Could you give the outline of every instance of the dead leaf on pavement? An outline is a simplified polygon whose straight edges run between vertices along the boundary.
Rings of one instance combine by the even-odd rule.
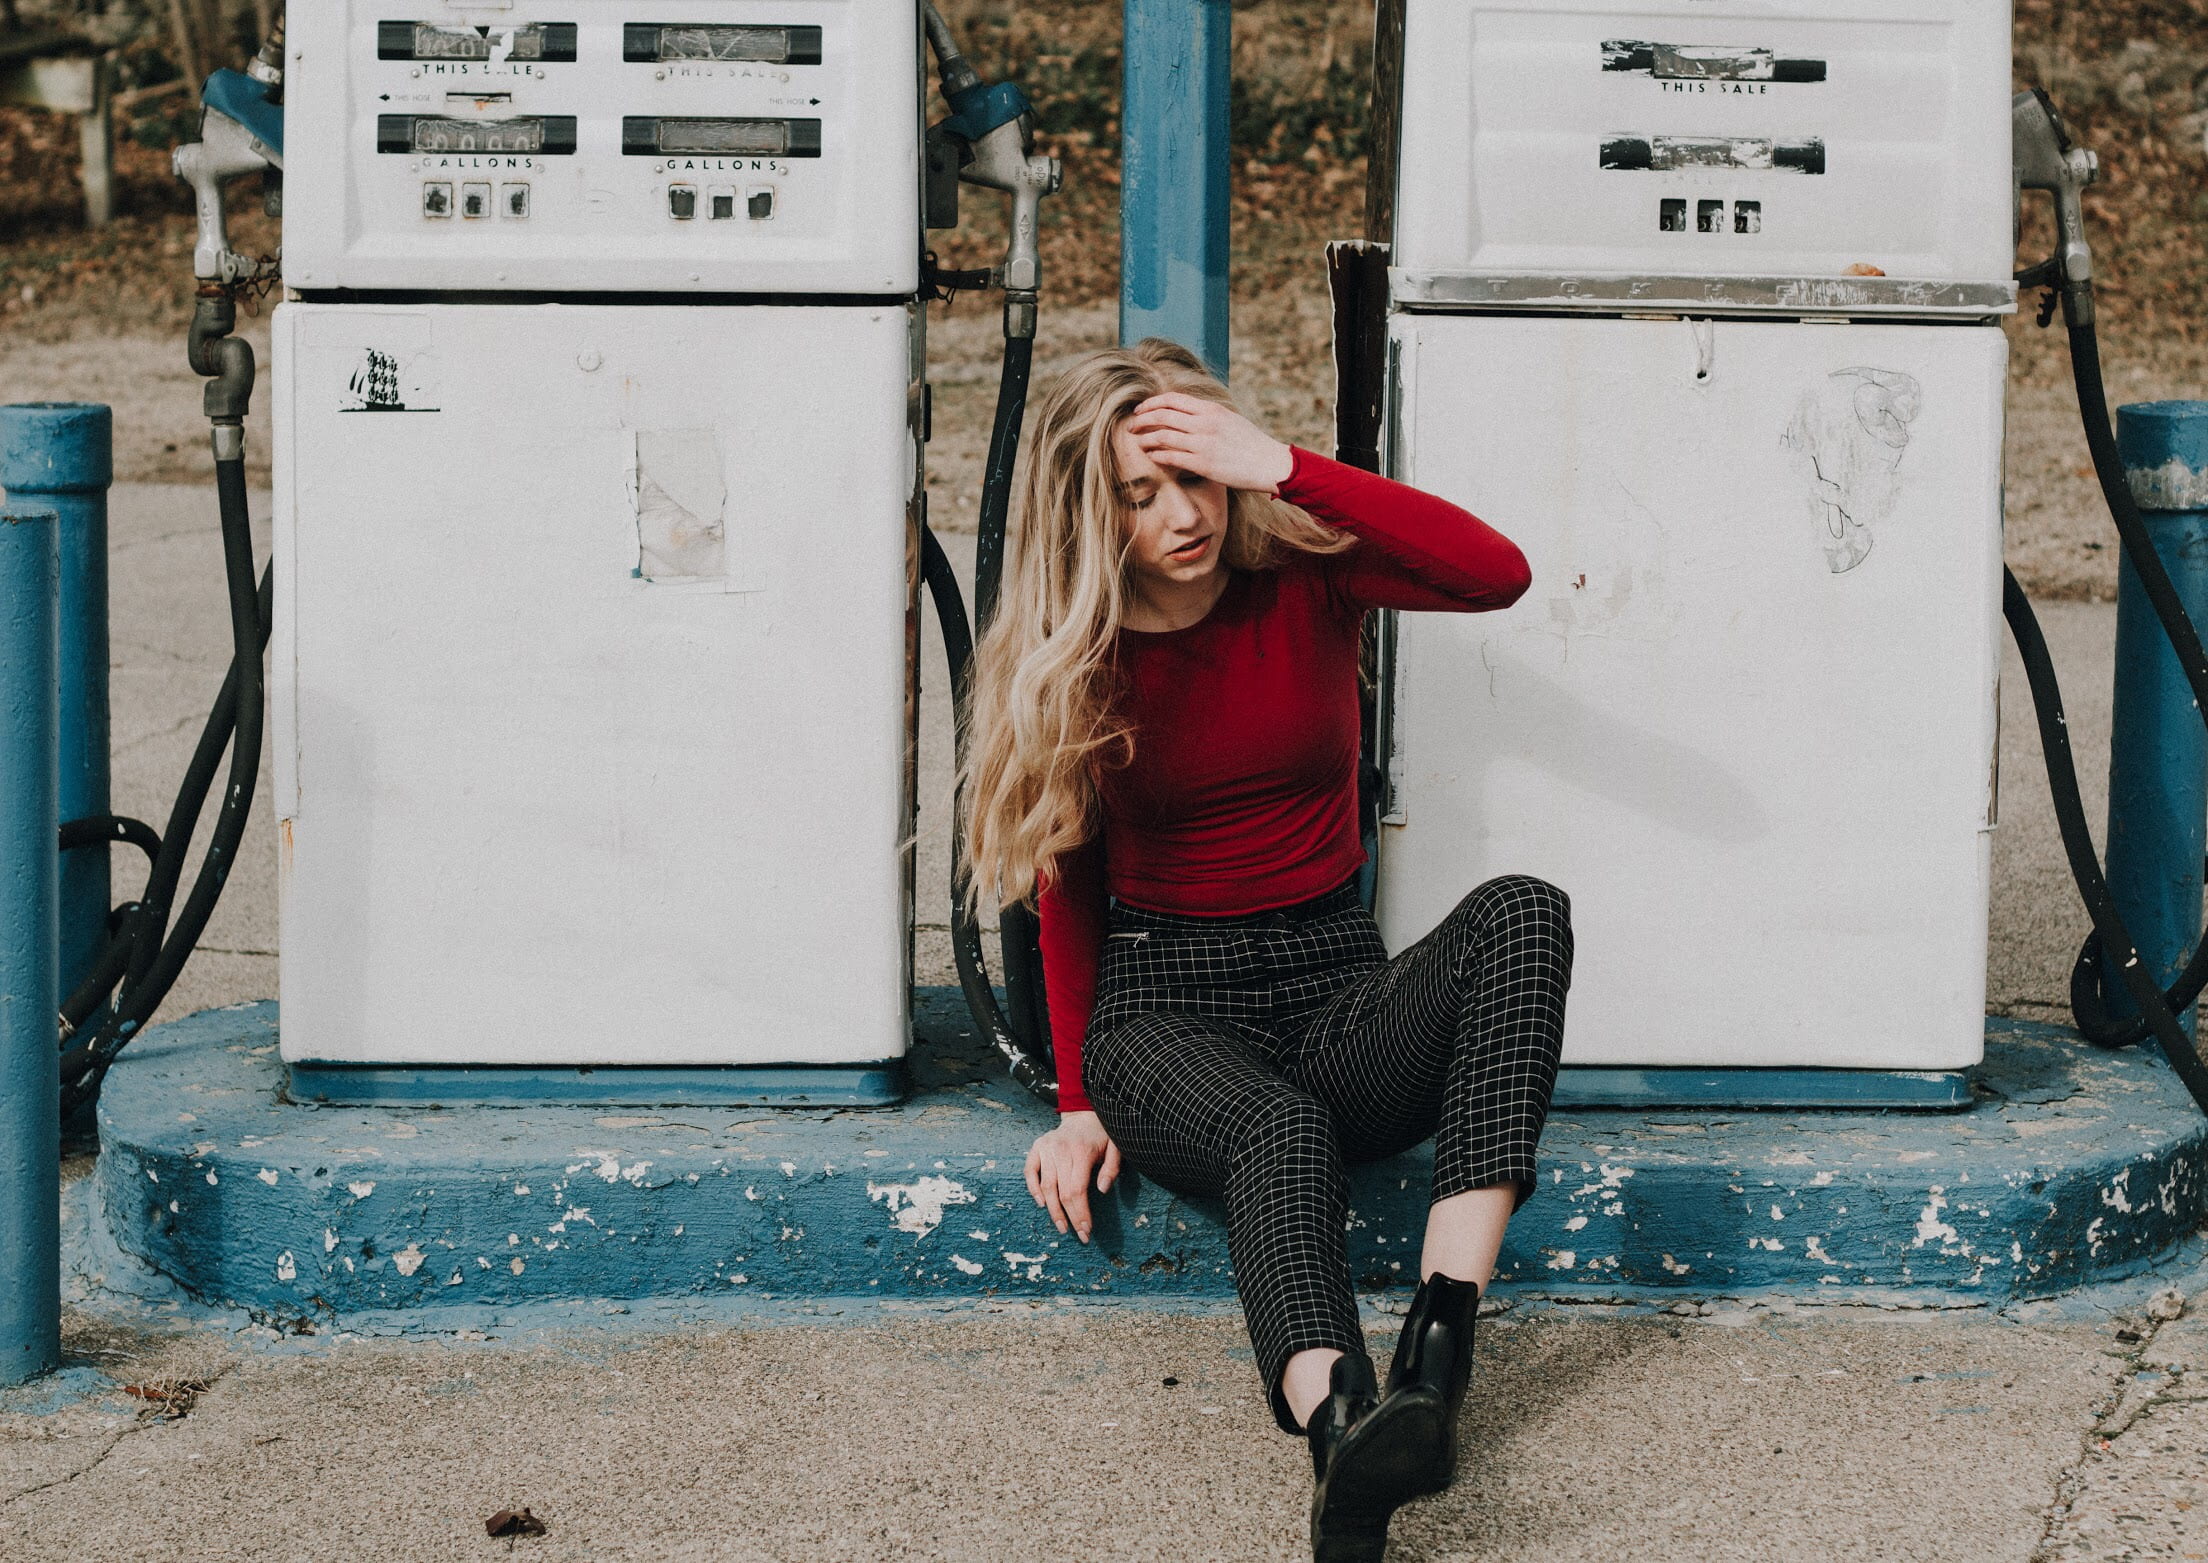
[[[142,1419],[180,1420],[192,1410],[198,1397],[208,1389],[208,1382],[194,1379],[175,1379],[151,1381],[123,1386],[123,1392],[148,1403],[138,1412]]]
[[[486,1521],[487,1534],[492,1537],[541,1536],[548,1532],[544,1521],[534,1515],[527,1506],[515,1510],[501,1509]]]

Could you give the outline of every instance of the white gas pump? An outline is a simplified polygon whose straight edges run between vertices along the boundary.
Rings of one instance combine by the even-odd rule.
[[[285,290],[274,320],[275,586],[270,683],[281,860],[283,1049],[296,1094],[373,1099],[428,1064],[566,1071],[624,1066],[740,1066],[681,1088],[776,1100],[867,1101],[891,1096],[908,1039],[923,386],[921,8],[907,0],[329,1],[290,17]]]
[[[1375,189],[1391,197],[1382,459],[1392,474],[1467,505],[1521,542],[1535,570],[1529,597],[1504,616],[1404,616],[1382,629],[1379,917],[1392,946],[1420,936],[1471,885],[1498,871],[1539,873],[1572,894],[1578,943],[1567,1064],[1956,1071],[1980,1059],[1995,758],[2005,341],[1997,317],[2014,310],[2009,7],[2000,0],[1779,0],[1751,7],[1676,0],[1559,9],[1540,0],[1383,0],[1381,80],[1401,125]]]

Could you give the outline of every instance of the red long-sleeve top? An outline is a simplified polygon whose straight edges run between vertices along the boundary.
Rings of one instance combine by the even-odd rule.
[[[1118,631],[1116,710],[1133,733],[1132,760],[1098,774],[1102,831],[1056,864],[1038,902],[1045,983],[1062,1112],[1090,1109],[1082,1087],[1081,1048],[1094,1003],[1108,896],[1151,911],[1210,916],[1258,913],[1308,900],[1347,880],[1364,862],[1355,803],[1360,731],[1358,668],[1360,625],[1368,608],[1470,612],[1510,605],[1530,584],[1529,568],[1517,546],[1465,510],[1421,491],[1297,448],[1280,496],[1324,523],[1356,533],[1361,545],[1330,555],[1294,554],[1273,570],[1235,573],[1210,613],[1198,623],[1170,632]]]

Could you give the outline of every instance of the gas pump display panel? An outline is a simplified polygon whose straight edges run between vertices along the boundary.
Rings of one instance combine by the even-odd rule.
[[[283,1057],[298,1063],[676,1065],[872,1063],[903,1056],[908,1032],[910,518],[918,471],[911,408],[917,325],[910,307],[291,304],[275,314],[275,627],[270,677],[281,873]]]
[[[1655,298],[1692,298],[1716,307],[1733,297],[1811,312],[1979,313],[2011,307],[2010,9],[2004,0],[1772,0],[1657,0],[1560,8],[1548,0],[1407,0],[1393,254],[1400,298],[1469,306],[1554,299],[1557,307],[1631,308]]]
[[[907,0],[717,0],[669,6],[650,0],[530,0],[495,11],[443,1],[320,0],[290,17],[285,284],[296,290],[691,292],[896,295],[916,288],[922,83],[919,9]]]
[[[1571,895],[1578,942],[1564,1060],[1577,1064],[1958,1069],[1981,1057],[1999,656],[2003,335],[1993,327],[1398,315],[1392,325],[1395,474],[1465,505],[1522,544],[1533,567],[1527,597],[1495,615],[1400,614],[1386,676],[1387,823],[1382,829],[1377,913],[1391,949],[1422,937],[1468,890],[1497,873],[1535,873]]]

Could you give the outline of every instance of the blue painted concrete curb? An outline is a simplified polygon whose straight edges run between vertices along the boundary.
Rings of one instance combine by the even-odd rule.
[[[100,1100],[99,1197],[116,1243],[208,1302],[290,1319],[461,1302],[488,1304],[740,1293],[750,1297],[1221,1296],[1232,1288],[1219,1212],[1134,1177],[1106,1202],[1093,1246],[1058,1236],[1025,1193],[1021,1160],[1047,1112],[1007,1083],[947,989],[919,994],[913,1097],[878,1111],[534,1108],[331,1109],[281,1102],[274,1004],[213,1011],[150,1032],[122,1056]],[[1545,1291],[1621,1299],[1779,1288],[1839,1299],[1851,1290],[1932,1292],[1989,1304],[2055,1293],[2140,1270],[2199,1226],[2207,1206],[2208,1125],[2163,1064],[2138,1052],[2104,1054],[2049,1026],[1991,1020],[1977,1108],[1953,1115],[1571,1111],[1553,1116],[1543,1143],[1542,1189],[1514,1223],[1500,1278]],[[1432,1161],[1424,1150],[1353,1173],[1349,1249],[1360,1286],[1406,1284],[1413,1274]]]

